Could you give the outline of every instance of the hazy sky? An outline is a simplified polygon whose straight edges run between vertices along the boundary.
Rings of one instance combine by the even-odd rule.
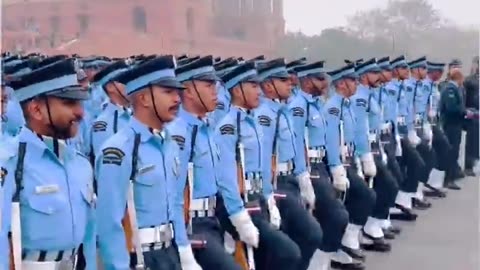
[[[300,30],[308,35],[319,34],[325,28],[347,25],[347,17],[353,14],[357,11],[366,10],[377,7],[385,7],[389,0],[284,0],[284,14],[288,31],[296,31]],[[478,0],[428,0],[435,8],[439,10],[443,16],[461,25],[480,25],[479,4]]]

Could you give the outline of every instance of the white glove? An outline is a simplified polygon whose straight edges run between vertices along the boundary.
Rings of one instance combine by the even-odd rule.
[[[396,157],[401,157],[403,153],[401,145],[401,140],[400,136],[396,135],[395,138],[396,142],[396,146],[395,153]]]
[[[299,182],[299,184],[301,195],[304,201],[309,205],[311,209],[314,209],[315,203],[315,199],[316,201],[315,195],[310,177],[310,175],[308,172],[304,172],[296,177]]]
[[[236,214],[229,217],[232,223],[236,229],[239,234],[240,240],[249,245],[257,248],[259,243],[259,232],[257,228],[253,223],[249,215],[246,210],[242,210],[242,211]]]
[[[382,151],[381,153],[382,157],[382,160],[385,165],[389,164],[388,163],[388,158],[385,152],[386,151]]]
[[[269,213],[270,215],[270,223],[273,225],[276,230],[280,229],[281,221],[281,216],[277,207],[276,203],[273,192],[271,195],[269,195],[267,200]]]
[[[430,123],[424,123],[423,125],[424,137],[428,142],[429,140],[429,142],[433,140],[433,133]]]
[[[428,111],[428,117],[431,118],[435,118],[437,115],[436,111],[431,109]]]
[[[236,246],[236,242],[231,235],[227,232],[225,232],[224,235],[224,247],[228,254],[232,254],[235,252]]]
[[[421,140],[416,133],[416,131],[415,130],[411,130],[409,131],[408,132],[408,139],[411,144],[415,147],[422,142],[421,141]]]
[[[367,176],[373,177],[375,176],[377,172],[374,160],[373,155],[371,152],[370,152],[363,154],[360,158],[362,163],[363,169],[364,174]]]
[[[201,266],[197,263],[194,257],[191,246],[187,245],[188,246],[179,246],[178,249],[182,270],[202,270]]]
[[[330,170],[332,175],[334,188],[340,191],[345,191],[349,188],[349,184],[350,184],[345,170],[342,164],[337,166],[333,167],[332,166]]]

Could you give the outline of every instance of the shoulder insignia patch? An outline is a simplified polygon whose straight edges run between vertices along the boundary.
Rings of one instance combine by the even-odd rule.
[[[359,99],[357,99],[356,102],[356,106],[363,107],[367,107],[367,101],[365,99],[361,98]]]
[[[269,117],[265,115],[260,115],[259,117],[258,115],[258,120],[260,125],[269,127],[271,125],[272,119]]]
[[[303,108],[299,107],[294,107],[292,110],[294,118],[295,116],[298,117],[303,117],[305,113],[305,110]]]
[[[406,91],[408,92],[412,92],[413,90],[414,89],[410,86],[407,86]]]
[[[107,122],[103,121],[97,121],[93,123],[93,132],[101,132],[106,131],[107,126]]]
[[[387,91],[389,95],[394,96],[395,96],[396,93],[395,90],[390,89]]]
[[[223,102],[218,102],[216,106],[216,109],[223,110],[225,109],[225,106]]]
[[[102,164],[114,164],[120,166],[122,162],[125,155],[125,154],[121,149],[114,147],[108,147],[104,149],[103,150],[103,159]]]
[[[328,113],[332,115],[339,116],[340,112],[340,110],[338,108],[334,107],[328,109]]]
[[[0,170],[0,185],[3,186],[3,184],[8,173],[8,171],[3,167],[1,167]]]
[[[184,150],[185,145],[185,141],[186,141],[184,137],[179,135],[173,135],[171,136],[174,141],[176,141],[180,149],[180,150]]]
[[[221,135],[234,135],[234,133],[235,127],[233,125],[229,124],[226,124],[221,127],[220,126],[220,131]]]

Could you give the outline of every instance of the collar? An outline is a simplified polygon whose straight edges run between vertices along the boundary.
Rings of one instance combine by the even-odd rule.
[[[448,82],[456,86],[457,88],[458,86],[457,82],[451,80]]]
[[[280,110],[286,105],[281,103],[280,103],[273,100],[272,99],[264,98],[263,102],[265,102],[270,109],[274,112],[276,113]]]
[[[135,133],[139,133],[141,136],[141,142],[146,142],[156,136],[162,137],[164,139],[168,137],[169,135],[167,131],[167,129],[158,130],[154,130],[150,128],[146,125],[140,122],[137,118],[133,117],[132,118],[129,124]],[[155,133],[156,135],[153,134]]]
[[[182,106],[180,106],[180,109],[177,117],[179,117],[187,122],[188,124],[195,125],[199,126],[208,125],[208,118],[206,117],[203,119],[200,118],[185,110],[186,109]]]
[[[299,91],[300,95],[302,95],[307,101],[307,102],[311,103],[315,102],[315,98],[313,97],[314,96],[302,90]]]
[[[367,95],[370,91],[370,87],[363,84],[359,84],[357,87],[357,93],[367,93]]]
[[[64,140],[55,139],[51,137],[45,136],[40,135],[33,132],[32,130],[25,126],[22,129],[19,135],[19,141],[28,143],[31,147],[28,149],[39,157],[41,157],[45,152],[49,152],[53,156],[55,156],[58,160],[62,161],[66,158],[71,157],[74,153],[71,147],[68,146]],[[54,144],[58,145],[58,156],[54,149]]]
[[[131,115],[130,109],[127,107],[125,107],[113,104],[110,100],[110,102],[108,102],[104,110],[105,111],[112,112],[113,114],[116,110],[117,111],[121,114],[125,113],[129,115]]]
[[[231,108],[236,116],[236,114],[239,110],[240,112],[240,120],[242,121],[248,118],[253,119],[255,119],[255,111],[253,110],[248,110],[244,108],[236,106],[232,106]]]

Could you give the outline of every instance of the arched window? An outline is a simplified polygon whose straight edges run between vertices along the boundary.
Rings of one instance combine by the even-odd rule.
[[[147,31],[147,22],[146,13],[144,8],[140,6],[135,6],[133,9],[133,25],[135,30],[139,32],[146,33]]]

